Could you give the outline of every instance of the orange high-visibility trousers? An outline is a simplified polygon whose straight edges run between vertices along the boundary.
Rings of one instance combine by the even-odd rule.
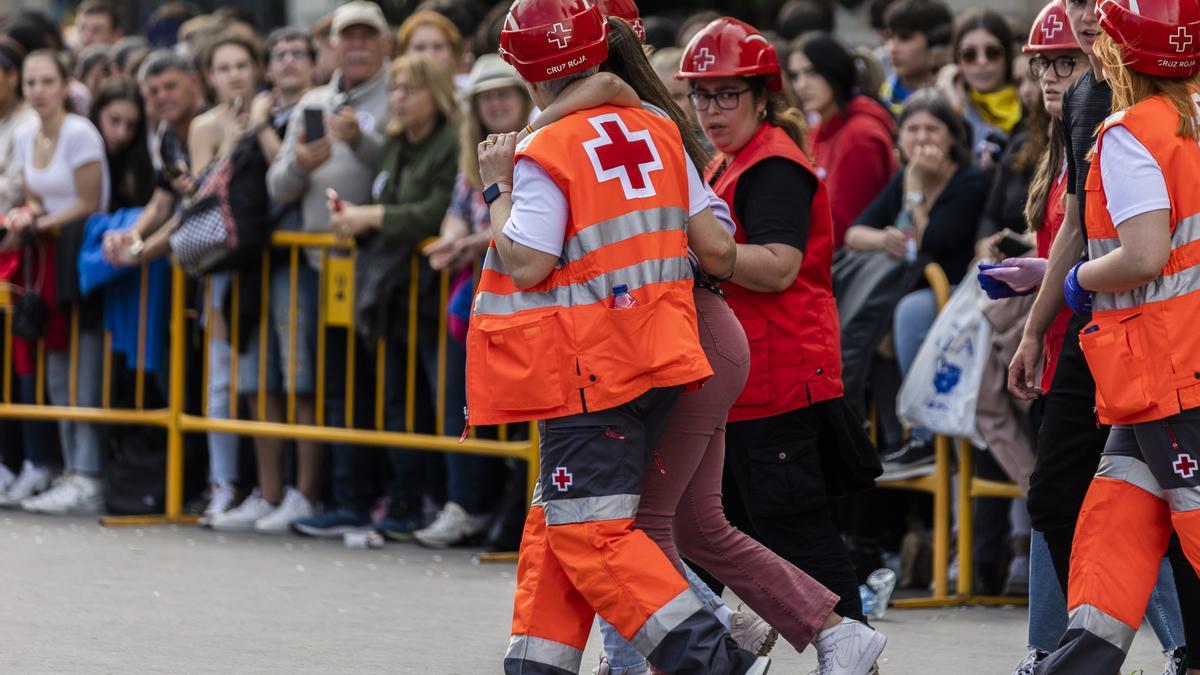
[[[648,449],[653,447],[679,390],[668,390],[653,390],[624,406],[600,412],[554,419],[541,423],[541,473],[534,504],[527,517],[520,553],[511,642],[504,660],[505,675],[558,675],[577,672],[596,612],[614,627],[659,670],[683,675],[745,673],[756,657],[736,647],[719,621],[706,609],[659,547],[643,531],[632,529]]]
[[[1035,673],[1085,673],[1103,675],[1119,672],[1143,616],[1173,529],[1177,532],[1189,561],[1200,573],[1200,456],[1190,450],[1200,451],[1200,411],[1188,411],[1161,421],[1112,428],[1099,469],[1086,496],[1076,531],[1072,551],[1068,593],[1069,625],[1058,650],[1042,662]]]

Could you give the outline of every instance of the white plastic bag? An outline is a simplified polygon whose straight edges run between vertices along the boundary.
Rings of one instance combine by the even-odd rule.
[[[911,427],[925,428],[942,435],[971,439],[979,447],[985,446],[977,430],[975,416],[979,389],[990,346],[991,328],[979,305],[987,299],[979,284],[964,281],[957,288],[931,328],[904,380],[897,399],[897,415]]]

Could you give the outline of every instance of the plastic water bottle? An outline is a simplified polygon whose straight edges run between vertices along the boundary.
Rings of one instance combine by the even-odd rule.
[[[613,301],[613,308],[621,310],[635,308],[638,304],[636,298],[629,293],[627,285],[621,284],[612,287]]]
[[[869,616],[873,616],[876,611],[876,607],[878,600],[877,596],[873,590],[866,584],[861,584],[859,588],[860,592],[860,596],[863,614]]]

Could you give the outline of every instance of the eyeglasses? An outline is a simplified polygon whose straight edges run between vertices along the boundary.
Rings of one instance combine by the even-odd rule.
[[[1029,64],[1030,72],[1034,78],[1040,80],[1052,67],[1055,75],[1059,78],[1069,77],[1074,71],[1079,60],[1076,56],[1062,55],[1052,59],[1039,55],[1031,58]]]
[[[708,111],[711,102],[715,101],[718,107],[723,110],[734,110],[739,104],[740,96],[751,91],[750,87],[737,91],[722,91],[714,94],[710,94],[698,91],[694,91],[689,94],[689,99],[693,108],[698,111]]]
[[[1002,58],[1004,54],[1003,48],[998,45],[988,45],[982,49],[982,55],[988,63],[994,62]],[[960,58],[963,62],[970,63],[976,63],[981,53],[980,50],[974,47],[965,47],[960,54]]]
[[[304,49],[295,49],[293,50],[282,50],[270,53],[270,60],[273,62],[282,62],[288,59],[296,61],[304,61],[308,60],[310,55],[308,51]]]

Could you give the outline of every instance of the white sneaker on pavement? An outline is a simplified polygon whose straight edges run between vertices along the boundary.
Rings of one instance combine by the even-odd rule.
[[[236,488],[232,483],[224,482],[214,482],[210,488],[210,498],[200,519],[200,525],[205,526],[214,515],[228,511],[236,504]]]
[[[743,604],[739,604],[737,611],[731,613],[729,629],[730,634],[739,647],[758,656],[766,656],[774,646],[779,636],[779,632]]]
[[[255,490],[252,494],[246,497],[241,504],[230,510],[215,514],[208,519],[206,526],[212,529],[220,531],[248,531],[254,529],[255,523],[260,519],[270,514],[276,508],[260,496],[259,490]]]
[[[473,516],[469,514],[459,505],[453,502],[448,502],[431,525],[414,533],[416,540],[422,545],[433,548],[445,548],[458,544],[471,537],[479,535],[487,529],[489,516]]]
[[[33,465],[29,460],[25,460],[20,473],[4,492],[0,492],[0,507],[9,508],[19,507],[21,502],[34,496],[48,489],[51,483],[51,473],[49,469]]]
[[[0,494],[5,493],[11,484],[15,481],[16,477],[6,465],[0,463]]]
[[[882,634],[863,623],[844,617],[841,622],[834,626],[820,632],[813,643],[817,650],[819,666],[809,675],[867,675],[871,673],[877,659],[886,645],[886,637]]]
[[[103,510],[103,489],[99,479],[72,473],[64,477],[48,490],[36,496],[23,500],[20,506],[25,510],[31,512],[58,515],[97,515]]]
[[[313,505],[296,489],[288,487],[279,506],[273,509],[270,513],[254,522],[253,529],[259,533],[272,534],[284,534],[290,532],[290,525],[295,520],[312,516],[315,512]]]

